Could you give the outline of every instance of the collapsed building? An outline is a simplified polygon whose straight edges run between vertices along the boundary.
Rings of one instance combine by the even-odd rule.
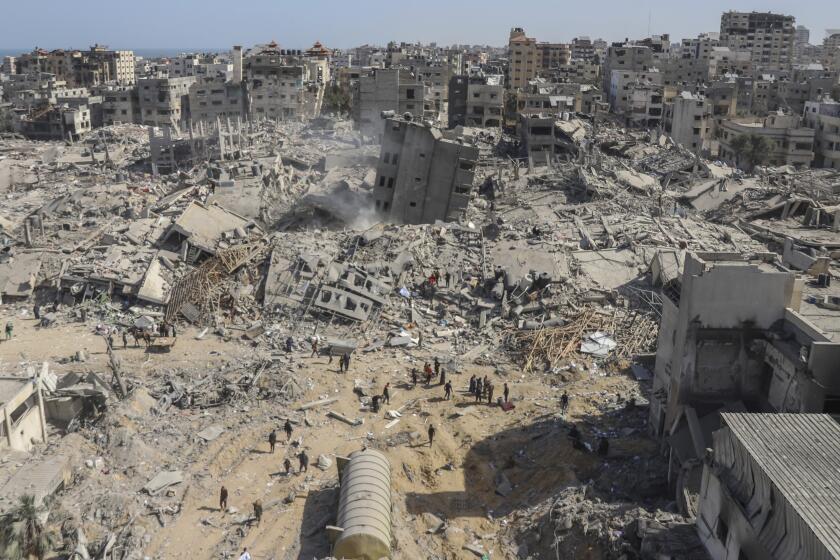
[[[377,180],[374,192],[375,211],[389,222],[410,224],[433,223],[437,220],[454,221],[465,212],[471,196],[478,149],[460,140],[449,139],[439,129],[414,121],[407,115],[404,119],[391,118],[385,119],[385,129],[382,141],[382,153],[377,170]]]

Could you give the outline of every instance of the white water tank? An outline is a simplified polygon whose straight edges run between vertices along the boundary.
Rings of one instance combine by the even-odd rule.
[[[391,487],[389,462],[383,454],[374,450],[363,450],[351,454],[348,461],[338,459],[337,464],[339,470],[340,492],[339,507],[336,526],[339,531],[333,547],[333,556],[337,558],[360,560],[378,560],[391,557]]]

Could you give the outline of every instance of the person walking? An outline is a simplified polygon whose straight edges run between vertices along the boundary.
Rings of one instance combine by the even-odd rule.
[[[428,429],[429,447],[431,448],[432,446],[434,437],[436,433],[436,429],[434,425],[430,425]]]
[[[293,339],[290,335],[285,341],[285,347],[286,353],[291,353],[293,349]]]
[[[252,560],[252,558],[246,546],[243,550],[243,551],[238,560]]]
[[[386,383],[386,384],[383,390],[383,397],[384,403],[389,404],[390,404],[390,390],[389,392],[390,383]]]
[[[289,458],[287,457],[286,456],[283,463],[286,475],[286,476],[290,476],[291,474],[292,464]]]
[[[473,373],[469,381],[469,387],[468,391],[471,395],[475,393],[476,385],[476,377]]]
[[[444,387],[445,393],[445,400],[450,400],[452,395],[452,387],[451,382],[447,382]]]
[[[318,352],[318,344],[317,339],[314,339],[311,344],[312,352],[309,358],[313,358],[317,356]]]
[[[349,372],[350,363],[351,359],[350,353],[345,353],[343,359],[343,370],[345,373]]]
[[[277,440],[277,437],[276,430],[272,430],[269,435],[268,438],[269,443],[270,447],[270,451],[272,454],[275,452],[275,448]]]
[[[416,387],[418,381],[418,377],[416,368],[412,368],[411,374],[411,378],[413,387]]]
[[[441,365],[438,358],[436,356],[434,359],[434,373],[436,377],[440,374],[440,371]]]
[[[494,391],[494,386],[491,382],[488,387],[487,394],[488,392],[488,404],[492,404]]]
[[[305,451],[301,451],[299,455],[299,473],[308,472],[309,458]]]
[[[255,521],[257,526],[259,526],[261,522],[262,512],[263,514],[263,508],[261,500],[257,499],[252,503],[253,508]]]
[[[219,509],[223,512],[227,510],[228,504],[228,491],[224,485],[220,488]]]
[[[293,429],[292,425],[289,419],[286,419],[285,423],[284,424],[284,430],[287,436],[287,442],[291,440]]]
[[[439,381],[440,385],[445,385],[446,383],[446,377],[445,370],[441,370],[440,375],[440,377]]]
[[[505,382],[503,385],[503,393],[504,401],[506,404],[509,400],[509,388],[507,383]]]
[[[124,350],[127,346],[128,340],[128,336],[127,331],[123,330],[122,333],[122,338]]]
[[[564,416],[566,412],[569,404],[569,398],[568,394],[565,390],[562,395],[560,400],[561,402],[561,411]]]

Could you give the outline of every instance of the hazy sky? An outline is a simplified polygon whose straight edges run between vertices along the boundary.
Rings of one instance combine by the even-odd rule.
[[[275,40],[285,48],[307,48],[317,39],[329,47],[348,47],[366,43],[385,44],[388,40],[505,45],[510,27],[524,27],[528,35],[542,41],[563,42],[581,34],[613,40],[644,37],[649,33],[670,33],[673,40],[719,29],[720,13],[728,9],[769,11],[793,14],[799,23],[811,28],[811,43],[821,43],[825,28],[840,28],[840,0],[761,1],[611,0],[396,0],[113,0],[109,2],[86,0],[39,0],[35,2],[3,0],[0,10],[0,48],[85,48],[96,42],[115,48],[227,48],[233,44],[251,45]]]

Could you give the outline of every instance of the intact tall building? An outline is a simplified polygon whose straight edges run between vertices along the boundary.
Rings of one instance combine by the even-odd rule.
[[[721,20],[720,38],[721,44],[735,50],[750,51],[752,62],[757,68],[775,70],[789,68],[793,60],[796,35],[795,20],[793,16],[762,12],[739,12],[732,11],[723,13]]]
[[[506,84],[510,88],[515,89],[527,87],[529,80],[536,77],[542,61],[540,52],[535,39],[526,36],[524,29],[520,28],[513,28],[510,33],[508,49],[509,63],[509,74]]]

